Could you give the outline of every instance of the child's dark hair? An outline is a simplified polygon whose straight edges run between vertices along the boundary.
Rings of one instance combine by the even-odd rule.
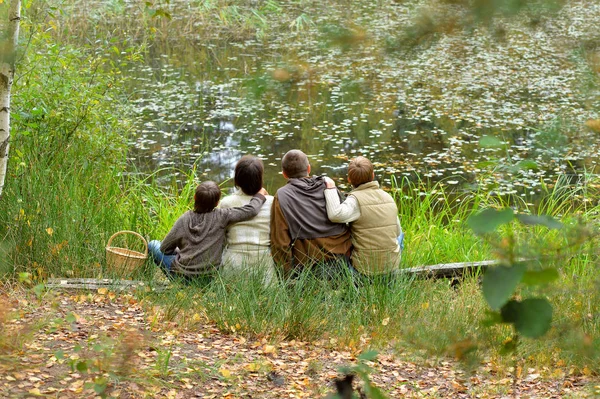
[[[288,178],[299,178],[306,177],[308,173],[309,162],[306,154],[299,150],[291,150],[286,153],[282,159],[282,171],[286,174]]]
[[[353,187],[357,187],[365,183],[372,181],[373,179],[374,168],[371,162],[365,157],[360,156],[351,160],[348,167],[348,176],[351,183]]]
[[[251,155],[244,155],[237,163],[235,167],[234,184],[242,190],[246,195],[255,195],[263,187],[263,177],[264,169],[263,162],[258,158]]]
[[[221,195],[221,191],[219,187],[215,182],[211,181],[206,181],[199,184],[196,188],[194,198],[195,199],[194,208],[194,212],[199,213],[206,213],[212,211],[217,205],[220,199]]]

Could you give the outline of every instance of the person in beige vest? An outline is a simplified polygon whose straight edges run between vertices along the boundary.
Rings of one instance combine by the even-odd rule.
[[[378,182],[374,180],[374,169],[372,164],[367,158],[359,156],[350,161],[348,168],[348,180],[354,188],[348,195],[345,201],[341,203],[335,189],[335,183],[330,178],[326,178],[326,187],[325,194],[328,218],[333,222],[342,223],[351,223],[351,236],[354,249],[351,258],[353,267],[360,273],[371,276],[387,274],[399,268],[404,237],[398,216],[398,210],[395,202],[391,195],[381,189]]]

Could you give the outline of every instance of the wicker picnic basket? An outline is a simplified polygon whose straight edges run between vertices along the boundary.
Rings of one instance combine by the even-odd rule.
[[[138,268],[144,264],[148,257],[148,245],[146,239],[138,233],[131,231],[119,231],[111,236],[107,242],[106,251],[106,263],[109,270],[116,272],[122,275],[128,275],[134,272]],[[131,249],[112,246],[111,245],[114,238],[123,234],[130,234],[138,237],[143,241],[144,247],[144,252],[142,253]]]

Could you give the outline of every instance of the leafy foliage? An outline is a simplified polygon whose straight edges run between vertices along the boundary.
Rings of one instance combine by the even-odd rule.
[[[78,47],[56,44],[49,30],[39,29],[48,23],[41,11],[38,16],[41,20],[23,19],[22,26],[25,36],[29,36],[29,47],[22,57],[14,87],[12,153],[9,162],[9,176],[0,208],[0,231],[9,263],[3,272],[27,271],[32,273],[33,278],[42,278],[49,272],[61,270],[60,275],[74,275],[90,267],[94,275],[102,271],[99,262],[104,256],[105,235],[124,228],[130,219],[135,223],[135,209],[123,213],[123,193],[118,185],[125,166],[126,139],[130,126],[127,119],[128,109],[121,96],[122,77],[109,49],[120,44],[113,41]],[[122,48],[126,60],[132,53]]]
[[[514,216],[513,209],[507,208],[499,211],[489,208],[476,215],[469,217],[468,224],[475,233],[480,235],[495,231],[498,227],[513,220]]]
[[[525,337],[536,338],[543,336],[551,327],[553,310],[552,306],[546,298],[538,297],[529,298],[522,300],[514,299],[517,295],[517,287],[521,284],[532,286],[540,286],[553,282],[560,276],[556,268],[548,267],[536,270],[527,270],[529,264],[533,264],[532,260],[517,260],[515,256],[514,239],[510,239],[508,247],[496,245],[500,250],[506,252],[501,258],[506,264],[490,268],[483,277],[482,289],[484,298],[492,310],[500,311],[499,317],[495,316],[491,318],[492,323],[507,323],[513,325],[515,332]],[[551,229],[560,229],[564,227],[562,223],[547,215],[539,215],[516,214],[509,208],[499,210],[488,208],[468,218],[468,224],[476,234],[486,237],[501,226],[516,221],[528,226],[541,226]]]

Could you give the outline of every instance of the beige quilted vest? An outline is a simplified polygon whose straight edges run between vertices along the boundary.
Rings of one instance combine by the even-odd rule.
[[[359,204],[361,216],[351,224],[352,241],[354,248],[352,255],[352,264],[359,272],[370,275],[386,273],[398,268],[400,263],[401,253],[397,240],[399,233],[397,222],[398,210],[393,198],[379,187],[378,182],[372,181],[361,185],[349,193],[356,198]]]

